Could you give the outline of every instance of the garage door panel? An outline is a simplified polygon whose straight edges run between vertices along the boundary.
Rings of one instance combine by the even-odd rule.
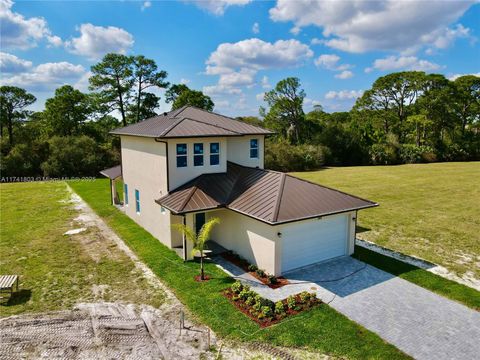
[[[343,215],[308,222],[298,223],[294,223],[285,228],[282,232],[282,272],[290,270],[317,262],[340,256],[345,255],[347,250],[347,217]]]

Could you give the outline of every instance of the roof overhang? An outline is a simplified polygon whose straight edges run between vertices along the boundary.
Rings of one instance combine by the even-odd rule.
[[[100,174],[112,180],[114,180],[122,176],[122,169],[121,165],[118,165],[113,167],[105,169],[101,171],[100,170]]]

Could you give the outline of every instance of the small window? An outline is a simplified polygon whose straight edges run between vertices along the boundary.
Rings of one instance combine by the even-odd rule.
[[[210,165],[219,165],[219,151],[220,151],[219,147],[219,143],[210,143]]]
[[[140,195],[139,190],[135,190],[135,194],[136,208],[136,212],[139,213],[140,213]]]
[[[203,166],[204,164],[204,154],[203,156],[204,150],[203,143],[195,143],[194,146],[194,166]]]
[[[250,142],[250,158],[258,158],[258,139],[251,139]]]
[[[124,199],[125,205],[128,205],[129,200],[128,193],[128,185],[126,184],[124,184]]]
[[[187,144],[177,144],[176,146],[176,150],[177,160],[176,158],[177,163],[177,167],[187,167]]]

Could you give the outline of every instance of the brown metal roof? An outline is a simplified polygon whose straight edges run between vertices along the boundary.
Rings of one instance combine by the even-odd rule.
[[[156,202],[177,214],[200,211],[221,207],[225,207],[232,210],[271,224],[275,224],[344,212],[377,206],[374,202],[367,200],[297,178],[287,174],[261,169],[246,167],[229,162],[226,173],[201,175],[158,200]]]
[[[121,165],[119,165],[100,171],[100,174],[113,180],[117,178],[122,176],[122,169]]]
[[[267,135],[272,133],[271,131],[231,118],[191,106],[186,106],[179,109],[121,128],[111,131],[111,134],[161,138],[190,137],[205,136],[235,136],[259,134]]]

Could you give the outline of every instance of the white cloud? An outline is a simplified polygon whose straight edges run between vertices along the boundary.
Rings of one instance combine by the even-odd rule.
[[[242,93],[240,89],[227,86],[223,85],[221,85],[215,84],[217,85],[204,86],[203,88],[203,92],[208,95],[210,96],[217,95],[223,95],[228,94],[232,95],[233,94],[238,95]]]
[[[61,39],[57,36],[53,36],[48,27],[46,20],[41,17],[34,17],[26,18],[19,13],[13,12],[12,9],[14,2],[10,0],[0,0],[0,28],[2,48],[16,49],[27,49],[33,47],[35,47],[40,40],[45,39],[53,46],[57,46],[61,45]]]
[[[146,9],[151,7],[152,5],[151,1],[144,1],[141,7],[142,12],[143,11],[146,10]]]
[[[410,70],[425,71],[433,71],[437,70],[441,68],[441,66],[435,63],[425,60],[419,59],[414,56],[390,56],[380,59],[376,59],[371,67],[364,69],[368,73],[374,70],[385,71]]]
[[[310,42],[311,45],[320,45],[324,43],[324,40],[323,40],[316,38],[312,38]]]
[[[264,99],[265,92],[263,92],[256,95],[257,102],[258,101],[263,101]]]
[[[449,76],[448,77],[449,80],[453,81],[460,77],[470,75],[477,76],[475,77],[480,77],[480,72],[476,72],[478,73],[461,74],[453,74]]]
[[[271,83],[270,85],[269,80],[267,76],[263,76],[261,81],[261,85],[264,89],[268,89],[271,88]]]
[[[107,53],[125,53],[133,45],[134,40],[132,35],[123,29],[111,26],[107,27],[95,26],[89,23],[86,23],[79,26],[80,36],[71,40],[66,42],[67,49],[72,53],[84,56],[92,60],[97,60]]]
[[[354,76],[353,72],[348,70],[345,70],[340,73],[335,75],[334,77],[342,80],[352,78]]]
[[[300,34],[301,30],[301,28],[297,26],[292,27],[289,31],[292,34],[296,36]]]
[[[307,97],[305,98],[304,99],[304,106],[308,108],[316,106],[321,105],[321,101],[311,99]]]
[[[181,78],[180,80],[180,84],[185,84],[186,86],[189,82],[190,84],[190,80],[185,78]]]
[[[74,83],[73,87],[83,92],[88,92],[89,90],[89,78],[94,74],[90,71],[86,71],[80,78],[77,82]]]
[[[383,1],[366,1],[360,0],[344,1],[278,0],[275,7],[270,10],[270,18],[275,21],[292,21],[297,28],[312,25],[322,28],[326,46],[350,52],[363,52],[371,50],[392,50],[405,51],[425,46],[434,46],[441,49],[457,37],[465,35],[466,28],[449,29],[449,26],[460,18],[476,1],[424,1],[420,0],[410,1],[387,0]]]
[[[243,6],[251,2],[253,0],[185,0],[185,2],[189,3],[194,3],[198,7],[203,9],[213,14],[218,16],[223,15],[226,9],[231,6]]]
[[[0,52],[0,72],[4,74],[12,74],[21,73],[26,71],[32,67],[32,62],[27,60],[21,59],[14,55],[4,52]]]
[[[325,98],[326,99],[335,99],[342,100],[355,99],[361,97],[363,93],[363,90],[342,90],[340,91],[330,91],[326,93]]]
[[[254,34],[258,34],[260,31],[260,27],[258,22],[255,22],[252,27],[252,31]]]
[[[33,68],[26,72],[20,73],[10,77],[4,77],[1,81],[2,85],[12,85],[26,88],[31,91],[39,91],[52,90],[62,85],[67,84],[75,83],[80,80],[85,73],[85,69],[80,65],[75,65],[68,62],[58,62],[54,63],[47,63],[41,64]]]
[[[206,74],[211,75],[219,75],[218,87],[214,88],[218,91],[222,89],[226,91],[233,87],[244,86],[249,87],[255,85],[255,76],[259,70],[276,68],[278,69],[299,66],[307,59],[313,56],[313,53],[307,45],[303,44],[296,40],[279,40],[274,43],[266,42],[257,38],[253,38],[233,43],[224,43],[219,45],[206,62]]]

